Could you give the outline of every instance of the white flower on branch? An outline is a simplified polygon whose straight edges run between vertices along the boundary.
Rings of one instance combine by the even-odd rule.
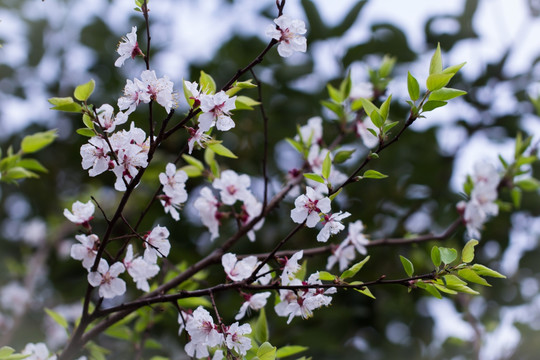
[[[306,220],[306,225],[311,228],[316,226],[316,225],[320,220],[320,213],[328,213],[331,209],[331,202],[329,198],[316,193],[314,189],[308,186],[305,195],[300,195],[295,201],[295,209],[291,209],[291,218],[296,223],[302,223]]]
[[[207,310],[206,310],[200,306],[193,312],[192,319],[186,323],[186,330],[191,337],[191,341],[185,345],[185,350],[188,355],[192,357],[198,358],[209,357],[208,347],[212,347],[220,345],[224,342],[224,337],[222,333],[218,332],[217,327],[214,323],[212,317]]]
[[[164,207],[165,213],[169,212],[174,219],[178,221],[180,217],[178,210],[182,204],[186,202],[188,195],[185,189],[185,183],[188,177],[184,170],[176,170],[176,166],[172,163],[168,163],[166,167],[166,172],[158,174],[160,182],[163,186],[164,195],[161,196],[161,203]]]
[[[71,246],[71,250],[70,254],[73,259],[78,260],[82,260],[82,264],[85,269],[90,270],[95,260],[97,252],[97,248],[99,244],[99,240],[98,236],[94,234],[88,235],[81,234],[74,237],[81,243],[79,244],[74,244]]]
[[[227,205],[233,205],[238,200],[242,201],[248,198],[252,194],[248,189],[250,186],[250,179],[248,175],[243,174],[239,176],[234,170],[226,170],[221,173],[220,178],[216,178],[213,182],[212,185],[215,189],[220,190],[221,201]]]
[[[118,45],[117,52],[120,56],[115,62],[115,67],[121,67],[127,59],[131,57],[133,59],[138,55],[144,56],[138,45],[136,32],[138,27],[133,26],[131,32],[126,35]]]
[[[246,355],[247,351],[252,347],[251,339],[243,335],[248,334],[252,331],[250,324],[244,324],[240,326],[238,322],[234,322],[226,331],[225,343],[228,349],[235,351],[238,354],[242,355]]]
[[[230,115],[230,111],[236,108],[235,102],[236,100],[236,95],[231,98],[223,91],[217,93],[212,95],[208,94],[201,94],[200,99],[201,103],[200,108],[203,112],[199,117],[199,128],[205,132],[215,125],[218,130],[223,131],[229,130],[236,126]]]
[[[302,35],[306,33],[305,23],[303,21],[296,19],[292,19],[285,15],[283,15],[273,21],[278,26],[277,28],[273,25],[269,25],[266,30],[266,35],[279,41],[278,50],[279,55],[283,57],[289,57],[296,51],[305,52],[307,48],[307,39]]]
[[[301,250],[292,255],[290,259],[285,258],[283,266],[283,271],[281,277],[281,285],[288,285],[294,278],[296,273],[301,269],[301,265],[297,262],[303,257],[303,250]]]
[[[72,210],[64,209],[63,215],[70,221],[76,224],[83,225],[83,226],[88,225],[89,221],[93,219],[93,215],[95,210],[95,207],[91,200],[86,203],[84,203],[77,201],[72,204]]]
[[[24,355],[28,355],[23,359],[32,360],[56,360],[58,356],[54,355],[50,355],[49,349],[47,347],[44,343],[27,343],[22,353]]]
[[[150,263],[155,264],[157,261],[157,257],[165,257],[169,254],[171,246],[168,238],[170,234],[167,228],[159,225],[152,229],[152,230],[149,234],[145,236],[145,241],[144,245],[146,249],[144,253],[144,260]]]
[[[220,203],[212,193],[211,189],[208,187],[203,187],[200,192],[200,196],[196,199],[194,203],[194,207],[198,210],[202,222],[209,230],[211,234],[210,240],[213,240],[219,236],[219,229],[220,221],[219,223],[220,214],[218,210]]]
[[[133,279],[136,284],[137,289],[147,292],[150,290],[148,280],[158,274],[160,269],[156,264],[153,264],[146,261],[143,258],[139,257],[134,258],[132,245],[130,244],[127,248],[125,257],[123,263],[128,273]]]
[[[235,320],[241,320],[246,314],[250,310],[259,310],[265,307],[267,302],[267,298],[271,295],[271,292],[261,292],[263,293],[251,294],[243,294],[245,301],[241,306],[237,315],[235,316]]]
[[[96,110],[97,114],[97,120],[99,124],[103,129],[106,133],[112,133],[115,129],[117,125],[121,125],[125,123],[128,119],[128,115],[121,112],[119,112],[115,117],[114,113],[114,109],[111,105],[107,104],[103,104],[101,107]]]
[[[88,282],[94,287],[99,287],[99,296],[105,298],[112,298],[124,294],[126,290],[126,285],[124,281],[118,278],[119,274],[123,273],[125,269],[124,265],[118,261],[109,267],[106,259],[101,259],[97,271],[88,273]]]
[[[317,241],[322,242],[327,242],[330,236],[330,235],[334,235],[338,233],[345,228],[341,221],[341,220],[350,216],[351,214],[348,212],[344,212],[344,213],[340,211],[339,213],[331,214],[330,216],[326,215],[324,217],[324,226],[319,233],[317,237]]]

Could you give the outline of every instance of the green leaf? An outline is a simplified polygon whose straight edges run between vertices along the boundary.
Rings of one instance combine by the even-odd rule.
[[[144,348],[147,349],[153,349],[158,350],[163,348],[162,344],[154,339],[149,338],[144,341]]]
[[[388,176],[381,173],[377,171],[373,170],[367,170],[362,176],[362,178],[367,178],[378,179],[387,178]]]
[[[426,81],[426,86],[428,90],[434,92],[432,91],[438,90],[442,88],[448,84],[448,83],[454,75],[452,74],[436,73],[438,74],[435,74],[429,75]]]
[[[422,110],[424,112],[428,112],[440,107],[444,106],[448,103],[444,101],[430,101],[432,100],[428,101],[423,105]]]
[[[94,90],[95,86],[95,82],[92,78],[90,81],[84,84],[77,86],[74,92],[74,96],[77,100],[81,101],[85,101],[90,97]]]
[[[355,264],[348,269],[343,272],[340,277],[343,280],[350,278],[356,275],[358,271],[360,271],[365,264],[369,261],[370,257],[371,256],[367,256],[364,260]]]
[[[433,246],[431,250],[431,259],[433,263],[436,267],[439,267],[441,263],[441,256],[439,248],[437,246]]]
[[[264,342],[259,348],[257,351],[257,357],[261,360],[274,360],[276,357],[276,353],[277,347],[273,346],[268,342]]]
[[[378,109],[369,99],[363,98],[358,99],[360,100],[364,109],[365,113],[369,116],[375,111],[378,112]]]
[[[65,329],[69,328],[68,327],[68,324],[66,320],[62,315],[55,311],[51,309],[47,308],[44,308],[45,311],[54,321]]]
[[[341,83],[340,86],[340,90],[341,98],[345,100],[346,99],[349,97],[351,91],[352,85],[351,77],[350,74],[350,70],[347,75]]]
[[[76,130],[76,133],[80,135],[88,137],[92,137],[96,136],[96,134],[94,130],[87,128],[80,128]]]
[[[286,138],[285,140],[292,146],[301,154],[303,153],[304,149],[301,143],[298,142],[290,138]]]
[[[267,320],[264,307],[260,309],[260,312],[256,322],[254,326],[254,337],[257,342],[262,343],[267,342],[269,337]]]
[[[470,239],[466,244],[462,251],[462,261],[465,263],[470,263],[474,258],[474,247],[478,244],[478,240]]]
[[[506,278],[506,276],[501,274],[500,273],[485,266],[480,264],[475,264],[472,266],[472,270],[476,272],[478,275],[482,276],[486,276],[498,278]]]
[[[344,111],[343,106],[339,104],[332,102],[324,100],[323,99],[320,103],[327,108],[333,112],[339,118],[343,118],[345,114]]]
[[[240,95],[242,96],[237,96],[235,103],[235,106],[237,110],[253,110],[253,106],[261,105],[259,104],[261,103],[249,97]]]
[[[399,122],[400,121],[393,121],[395,122],[388,123],[384,125],[383,133],[386,133],[391,129],[396,126]]]
[[[353,101],[352,102],[350,106],[351,107],[351,111],[355,112],[361,110],[363,106],[362,100],[361,99],[357,99]]]
[[[440,46],[440,43],[438,43],[437,48],[431,59],[430,64],[429,73],[430,75],[434,74],[438,74],[442,72],[443,68],[442,67],[442,58]]]
[[[449,289],[441,284],[433,283],[433,286],[435,286],[437,290],[438,290],[445,293],[453,295],[457,294],[457,291]]]
[[[126,325],[121,325],[123,326],[117,326],[108,328],[104,333],[105,334],[109,336],[117,339],[129,341],[132,339],[133,333],[133,332],[130,327]]]
[[[378,111],[374,111],[370,114],[370,118],[374,126],[380,129],[384,124],[384,120],[381,116]]]
[[[0,348],[0,358],[2,358],[10,355],[16,351],[12,348],[8,346],[4,346]]]
[[[344,101],[344,98],[339,90],[335,88],[330,84],[327,84],[327,87],[328,93],[330,97],[335,103],[340,104]]]
[[[468,268],[466,268],[458,270],[458,276],[470,282],[486,286],[491,286],[486,280],[481,277],[473,270]]]
[[[453,286],[460,285],[467,285],[467,283],[456,276],[454,275],[451,274],[443,276],[442,281],[444,285],[450,288]]]
[[[30,135],[24,137],[21,143],[21,150],[25,153],[32,153],[38,151],[47,146],[53,142],[57,136],[56,129],[55,129],[44,132],[40,132]]]
[[[450,74],[455,75],[466,63],[467,62],[463,62],[463,63],[445,68],[442,72],[444,74]]]
[[[48,171],[40,162],[34,159],[23,159],[17,163],[18,166],[24,168],[28,170],[40,171],[41,172],[47,173]]]
[[[80,105],[79,104],[74,102],[73,98],[69,97],[59,98],[61,97],[54,97],[47,100],[53,105],[55,105],[50,109],[68,112],[72,112],[81,113],[82,109]]]
[[[202,162],[195,158],[189,155],[185,154],[183,154],[182,157],[187,163],[196,167],[202,171],[203,169],[204,171],[204,165]]]
[[[322,175],[325,179],[329,179],[331,168],[332,162],[330,158],[330,151],[328,151],[324,160],[323,161],[322,171]]]
[[[434,91],[430,94],[429,99],[429,100],[436,101],[444,101],[448,100],[467,94],[467,92],[461,90],[450,88],[443,87],[443,88]]]
[[[422,289],[423,289],[433,296],[439,299],[442,299],[442,295],[440,293],[434,285],[430,283],[426,283],[420,281],[416,283],[416,286]]]
[[[209,94],[214,94],[216,91],[216,84],[213,78],[202,70],[201,69],[199,82],[202,90],[202,92]]]
[[[379,69],[379,74],[380,78],[387,78],[391,73],[394,67],[397,60],[397,58],[395,57],[391,57],[387,55],[386,54],[383,58],[381,67]]]
[[[335,280],[336,276],[326,271],[319,271],[319,279],[325,281],[331,281]]]
[[[514,207],[518,209],[520,208],[522,196],[522,192],[519,188],[515,187],[511,189],[511,196],[513,203]]]
[[[409,277],[413,277],[412,276],[414,272],[414,267],[411,261],[404,257],[400,255],[400,259],[402,264],[405,271]]]
[[[218,178],[220,177],[220,169],[219,165],[217,161],[214,161],[211,165],[210,163],[210,168],[213,175]]]
[[[236,81],[232,86],[232,87],[227,90],[226,93],[229,97],[231,97],[241,90],[243,89],[256,88],[257,86],[258,85],[252,83],[252,79],[251,79],[241,82]]]
[[[382,122],[381,127],[387,119],[389,114],[389,110],[392,97],[392,95],[390,95],[383,103],[380,108],[380,115],[383,121]]]
[[[410,98],[413,102],[419,99],[419,84],[416,78],[415,79],[409,71],[408,73],[407,82],[408,90]]]
[[[340,194],[343,188],[340,188],[338,191],[329,196],[329,199],[332,201]]]
[[[357,149],[352,149],[354,150],[343,150],[336,153],[333,160],[335,164],[340,164],[344,162],[349,159],[356,150]]]
[[[212,166],[210,165],[215,162],[215,152],[208,148],[205,149],[204,158],[205,162],[208,166]]]
[[[540,183],[537,179],[533,178],[528,178],[516,182],[515,185],[524,191],[530,192],[531,191],[537,191],[540,187]]]
[[[233,158],[235,159],[238,158],[234,153],[224,146],[219,142],[210,143],[210,141],[207,145],[207,147],[217,154],[224,157]]]
[[[360,293],[373,299],[375,299],[377,298],[373,295],[368,287],[364,287],[363,289],[354,288],[354,290]],[[364,283],[360,281],[355,281],[349,284],[352,285],[361,285]]]
[[[82,119],[85,126],[90,129],[94,129],[94,123],[91,117],[84,113]]]
[[[324,178],[317,174],[313,173],[304,173],[303,176],[308,179],[324,184],[325,182]]]
[[[9,169],[7,171],[2,178],[4,181],[20,179],[29,178],[38,178],[39,176],[35,173],[31,171],[25,169],[21,167],[16,166]]]
[[[307,347],[295,345],[291,345],[289,346],[285,346],[278,349],[276,353],[276,357],[278,358],[282,358],[298,354],[299,353],[308,350],[309,348]]]
[[[449,264],[453,262],[457,257],[457,252],[456,250],[451,248],[439,247],[439,249],[441,260],[444,264]]]
[[[190,178],[198,177],[202,175],[202,171],[199,167],[192,165],[187,165],[182,167],[178,170],[183,170],[188,176]]]

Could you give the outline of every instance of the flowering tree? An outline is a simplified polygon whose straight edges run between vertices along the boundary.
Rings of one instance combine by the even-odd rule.
[[[356,209],[354,188],[372,181],[382,184],[388,176],[378,162],[409,133],[409,129],[416,121],[428,121],[431,112],[468,93],[449,86],[464,64],[443,66],[442,49],[438,45],[424,74],[418,74],[424,87],[409,71],[407,78],[407,114],[401,121],[391,112],[392,96],[386,89],[397,59],[384,56],[377,69],[370,70],[370,84],[354,84],[349,72],[337,83],[327,85],[328,98],[321,101],[325,114],[305,120],[287,137],[288,155],[298,161],[283,173],[269,172],[273,127],[279,123],[266,112],[267,98],[256,69],[274,51],[286,58],[307,50],[305,22],[288,17],[285,0],[276,2],[274,23],[267,25],[268,44],[222,85],[204,70],[197,78],[175,81],[156,74],[167,71],[151,67],[151,13],[146,0],[136,0],[136,9],[144,19],[144,31],[135,26],[120,40],[114,65],[119,68],[134,60],[141,66],[140,76],[127,80],[115,106],[90,102],[97,83],[93,79],[76,87],[73,96],[50,98],[54,110],[79,114],[84,125],[75,132],[87,139],[80,148],[81,166],[90,178],[106,177],[119,198],[113,205],[104,205],[108,199],[90,193],[90,199],[79,198],[62,214],[78,228],[71,228],[76,241],[69,249],[70,261],[80,263],[85,290],[79,294],[83,304],[72,317],[48,308],[47,314],[70,334],[55,355],[41,343],[29,343],[22,352],[32,358],[102,358],[108,352],[102,334],[130,343],[140,356],[155,344],[148,340],[166,318],[175,318],[184,352],[191,358],[272,359],[291,356],[306,350],[301,344],[280,343],[269,330],[267,318],[276,316],[292,326],[332,305],[335,296],[376,298],[374,288],[397,285],[438,298],[463,294],[478,295],[477,286],[489,286],[488,278],[505,278],[503,274],[475,261],[475,251],[488,220],[498,215],[500,208],[520,207],[522,191],[537,190],[538,184],[529,171],[536,157],[529,138],[518,135],[513,159],[501,159],[501,165],[478,162],[463,186],[462,200],[446,208],[451,220],[440,233],[371,237]],[[226,136],[242,124],[235,118],[240,111],[249,111],[261,121],[261,141],[250,150],[258,154],[260,168],[247,174],[241,157],[227,146]],[[193,245],[189,229],[180,227],[187,217],[197,218],[207,242],[207,249],[188,259],[181,254]],[[405,250],[395,259],[366,255],[378,247],[403,249],[427,244],[416,260]],[[442,243],[464,228],[467,242],[452,247]],[[384,269],[389,261],[403,267],[403,274],[390,278]],[[0,357],[15,358],[19,356],[6,347]],[[373,267],[376,277],[366,275],[364,265]],[[145,121],[133,118],[145,108]],[[12,296],[17,290],[3,291],[4,297]],[[163,314],[154,313],[157,305]]]

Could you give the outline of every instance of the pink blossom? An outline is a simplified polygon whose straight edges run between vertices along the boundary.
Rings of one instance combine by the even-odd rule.
[[[124,63],[130,56],[133,60],[138,54],[144,56],[138,45],[136,32],[138,27],[132,27],[132,31],[126,35],[118,45],[117,51],[120,56],[115,62],[115,67],[121,67]]]
[[[288,57],[292,55],[294,51],[305,52],[307,48],[307,43],[306,38],[302,35],[306,33],[305,23],[302,20],[292,19],[285,15],[283,15],[273,21],[278,27],[277,29],[274,25],[269,25],[266,30],[266,35],[279,41],[278,50],[279,55],[283,57]]]

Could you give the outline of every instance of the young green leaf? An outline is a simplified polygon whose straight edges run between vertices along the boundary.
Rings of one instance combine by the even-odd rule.
[[[57,136],[56,128],[55,130],[51,130],[44,132],[40,132],[30,135],[24,137],[21,143],[21,148],[24,153],[32,153],[38,151],[52,143]]]
[[[374,126],[380,129],[384,124],[384,120],[382,116],[380,115],[378,111],[374,111],[370,114],[370,118]]]
[[[442,292],[453,295],[457,294],[457,291],[449,289],[446,287],[442,285],[437,283],[433,283],[433,287],[434,285],[436,289]]]
[[[537,191],[540,187],[540,183],[537,179],[533,178],[528,178],[516,182],[515,185],[524,191],[530,192],[533,191]]]
[[[324,184],[325,182],[324,178],[317,174],[313,173],[304,173],[303,176],[308,179]]]
[[[467,63],[465,62],[461,63],[456,65],[450,66],[446,68],[441,72],[444,74],[450,74],[454,75]]]
[[[301,154],[303,153],[304,149],[301,143],[298,142],[290,138],[286,138],[285,140],[292,146]]]
[[[360,293],[373,299],[377,299],[376,298],[371,292],[368,287],[364,287],[363,289],[361,288],[354,288],[354,290]],[[350,285],[361,285],[364,283],[360,281],[353,281],[355,282],[351,282]]]
[[[375,111],[379,112],[378,111],[378,109],[369,99],[363,98],[358,99],[360,100],[364,109],[365,113],[369,116]]]
[[[214,79],[203,71],[201,69],[199,82],[202,90],[202,92],[206,93],[213,94],[216,92],[216,85]]]
[[[485,266],[480,264],[474,264],[471,269],[481,276],[486,276],[498,278],[506,278],[506,276],[501,274],[500,273]]]
[[[69,97],[60,98],[58,97],[48,98],[49,103],[53,104],[54,106],[50,109],[68,112],[71,112],[80,113],[82,110],[81,106],[77,103],[74,102],[73,98]]]
[[[434,92],[432,91],[438,90],[446,86],[454,75],[453,74],[449,74],[437,73],[438,74],[433,74],[429,75],[426,81],[426,86],[428,90]]]
[[[308,350],[308,347],[301,346],[295,345],[291,345],[289,346],[285,346],[278,349],[276,353],[276,357],[281,359],[282,358],[298,354],[299,353]]]
[[[467,94],[467,92],[460,90],[449,88],[444,87],[439,89],[432,92],[429,97],[429,100],[436,101],[446,101],[463,95]]]
[[[334,163],[336,164],[340,164],[344,162],[349,159],[356,150],[357,149],[353,149],[351,150],[342,150],[336,153],[334,157]]]
[[[77,100],[81,101],[85,101],[90,97],[94,90],[95,86],[95,82],[92,78],[90,81],[84,84],[77,86],[74,92],[74,96]]]
[[[343,188],[340,188],[338,191],[329,196],[329,199],[332,201],[340,194]]]
[[[341,98],[345,100],[346,99],[349,97],[351,91],[352,85],[351,77],[350,74],[350,70],[347,75],[341,83],[340,86],[340,92]]]
[[[330,84],[327,84],[327,88],[329,96],[335,103],[340,104],[344,101],[344,98],[342,96],[341,92]]]
[[[423,289],[433,296],[439,299],[442,299],[442,295],[440,293],[434,285],[430,283],[425,283],[421,281],[420,281],[416,283],[416,285],[417,287]]]
[[[383,103],[380,108],[380,115],[383,121],[382,122],[383,125],[386,120],[387,120],[389,113],[390,105],[392,97],[392,95],[390,95]]]
[[[185,154],[183,154],[182,157],[187,163],[196,167],[201,170],[204,170],[204,165],[202,162],[195,158],[189,155]]]
[[[362,176],[362,178],[367,178],[378,179],[387,178],[388,176],[381,173],[377,171],[373,170],[367,170]]]
[[[404,257],[400,255],[400,259],[402,264],[405,271],[409,277],[413,277],[412,276],[414,272],[414,267],[411,261]]]
[[[463,249],[462,254],[462,261],[465,263],[470,263],[474,258],[474,247],[478,244],[477,240],[472,239],[468,241]]]
[[[440,43],[437,43],[437,48],[431,59],[430,64],[429,73],[430,75],[434,74],[438,74],[442,72],[443,69],[442,64],[442,58],[440,46]]]
[[[511,189],[511,196],[513,203],[514,207],[518,209],[520,208],[522,196],[522,192],[519,188],[515,187]]]
[[[411,100],[414,102],[419,99],[419,84],[416,78],[414,78],[410,72],[408,72],[407,83],[409,95]]]
[[[324,160],[323,161],[322,171],[322,175],[325,179],[329,179],[330,175],[332,162],[330,156],[330,151],[328,151]]]
[[[321,104],[333,112],[339,119],[343,118],[345,114],[344,109],[342,105],[337,103],[324,100],[323,101],[322,99]]]
[[[235,106],[237,110],[253,110],[253,106],[261,105],[259,104],[261,103],[249,97],[240,95],[239,97],[238,95],[235,101]]]
[[[445,101],[430,101],[432,100],[428,101],[423,105],[422,110],[424,112],[428,112],[440,107],[444,106],[448,103]]]
[[[24,168],[28,170],[38,171],[42,172],[47,173],[48,171],[40,162],[35,159],[23,159],[17,163],[18,166]]]
[[[87,128],[80,128],[76,130],[76,133],[83,136],[88,137],[93,137],[97,134],[94,131],[94,130]]]
[[[234,153],[227,148],[220,143],[222,142],[218,142],[210,143],[211,142],[207,143],[207,147],[217,154],[224,157],[233,158],[235,159],[238,158]]]
[[[328,272],[324,271],[319,271],[319,279],[325,281],[333,281],[336,277],[336,276]]]
[[[457,252],[456,250],[451,248],[439,247],[439,249],[441,260],[444,264],[449,264],[453,262],[457,257]]]
[[[458,270],[458,276],[470,282],[486,286],[491,286],[485,279],[481,277],[473,270],[468,268],[466,268]]]
[[[369,260],[371,256],[367,256],[364,260],[355,264],[348,269],[343,272],[340,277],[343,280],[355,276]]]
[[[439,248],[437,246],[433,246],[431,250],[431,259],[433,263],[436,267],[439,267],[441,264],[441,256]]]
[[[202,170],[196,166],[192,165],[187,165],[182,167],[178,170],[181,170],[185,172],[189,178],[191,178],[198,177],[202,175]]]
[[[62,315],[55,311],[48,308],[44,308],[45,312],[59,325],[65,329],[67,329],[68,328],[68,324],[66,320]]]
[[[268,332],[268,327],[267,320],[264,307],[260,311],[260,312],[254,327],[254,336],[255,340],[261,343],[267,342],[269,337]]]

